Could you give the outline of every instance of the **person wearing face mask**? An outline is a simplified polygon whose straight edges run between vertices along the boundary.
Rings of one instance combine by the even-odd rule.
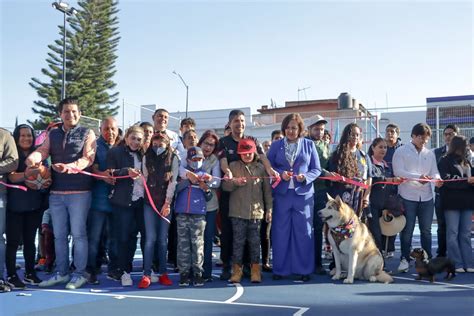
[[[107,154],[107,167],[111,175],[116,176],[130,176],[130,178],[116,179],[115,184],[110,197],[110,201],[114,208],[114,228],[116,233],[117,247],[117,259],[118,269],[113,280],[121,280],[122,286],[131,286],[133,283],[130,273],[132,268],[133,256],[135,252],[137,234],[139,231],[141,236],[140,245],[143,253],[144,251],[144,242],[146,238],[144,226],[143,203],[144,189],[143,182],[140,177],[142,168],[142,146],[144,138],[144,132],[142,128],[138,126],[131,126],[125,133],[125,144],[110,149]]]
[[[203,168],[203,163],[204,155],[202,149],[198,147],[190,147],[187,152],[187,169],[197,175],[199,181],[196,185],[187,179],[182,179],[179,183],[176,189],[177,194],[176,199],[175,210],[177,225],[177,242],[178,246],[177,261],[178,267],[180,274],[179,286],[188,286],[190,282],[190,272],[193,271],[194,275],[193,282],[195,286],[201,286],[205,283],[202,276],[203,272],[204,248],[204,234],[206,223],[205,217],[207,209],[206,202],[213,198],[208,183],[213,180],[212,176],[205,172]]]
[[[268,175],[263,166],[258,160],[255,142],[250,139],[241,139],[238,144],[237,153],[240,157],[240,160],[232,162],[229,167],[234,177],[230,180],[224,181],[222,185],[224,190],[230,192],[229,210],[229,216],[231,220],[234,234],[233,239],[232,275],[230,279],[231,283],[240,283],[243,275],[242,265],[243,263],[244,247],[247,241],[249,247],[251,270],[251,283],[261,283],[260,250],[260,226],[265,213],[265,219],[268,223],[271,222],[273,204],[272,191]]]
[[[175,153],[171,150],[169,137],[165,134],[158,133],[153,135],[151,142],[152,146],[148,148],[143,160],[143,172],[147,182],[154,204],[161,215],[169,220],[171,219],[170,205],[174,196],[177,180],[179,161]],[[153,209],[149,200],[145,198],[144,205],[144,217],[146,237],[144,256],[144,274],[138,286],[140,288],[148,288],[153,280],[157,280],[160,284],[168,286],[173,284],[166,272],[167,241],[168,237],[169,223],[159,216]],[[157,243],[158,256],[158,271],[159,277],[152,278],[152,262],[155,255],[155,243]]]

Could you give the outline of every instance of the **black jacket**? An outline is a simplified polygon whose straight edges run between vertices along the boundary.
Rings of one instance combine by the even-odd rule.
[[[107,154],[107,169],[114,169],[113,176],[124,176],[128,175],[128,168],[134,168],[134,160],[128,146],[122,145],[110,149]],[[122,207],[127,207],[131,206],[134,181],[130,177],[125,179],[117,179],[113,188],[110,199],[112,204]],[[140,159],[142,158],[140,153],[138,153]]]
[[[456,181],[454,182],[444,182],[443,186],[440,188],[441,204],[442,210],[474,210],[474,185],[469,184],[467,181]],[[442,179],[444,180],[460,178],[466,178],[466,175],[461,175],[460,170],[456,167],[457,163],[453,156],[449,155],[441,158],[438,164],[438,168]],[[471,166],[471,175],[474,174],[473,166]]]

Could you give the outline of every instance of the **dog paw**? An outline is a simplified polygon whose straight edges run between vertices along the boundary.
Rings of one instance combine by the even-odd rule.
[[[346,284],[353,284],[354,282],[353,278],[347,278],[345,279],[344,279],[343,283]]]
[[[377,280],[376,276],[370,276],[369,278],[369,282],[377,282]]]
[[[336,274],[336,270],[334,267],[329,273],[330,276],[334,276]]]
[[[337,280],[341,279],[341,275],[339,274],[340,275],[336,274],[332,277],[332,280]]]

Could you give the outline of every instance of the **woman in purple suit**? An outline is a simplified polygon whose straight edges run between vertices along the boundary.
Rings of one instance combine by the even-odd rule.
[[[292,274],[298,275],[302,281],[307,281],[314,268],[313,210],[314,198],[313,181],[320,175],[321,170],[317,151],[313,142],[303,137],[304,130],[304,122],[299,114],[290,114],[284,118],[281,129],[285,137],[280,140],[273,142],[267,156],[272,166],[281,176],[281,182],[273,189],[274,201],[274,207],[272,225],[273,262],[273,279],[277,280]]]

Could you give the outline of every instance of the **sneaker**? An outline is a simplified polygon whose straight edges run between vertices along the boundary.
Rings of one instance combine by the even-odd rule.
[[[161,285],[170,286],[173,284],[173,283],[169,277],[167,273],[162,274],[159,278],[159,282]]]
[[[398,269],[399,272],[403,272],[405,273],[409,271],[409,262],[404,258],[402,259],[401,259]]]
[[[457,273],[462,273],[466,272],[464,268],[456,268],[455,271]]]
[[[184,273],[182,274],[180,274],[180,278],[179,285],[181,287],[189,286],[190,283],[190,279],[188,274]]]
[[[155,283],[159,282],[159,275],[152,270],[150,277],[151,281],[151,283]]]
[[[144,275],[143,275],[138,285],[138,288],[143,289],[145,289],[149,287],[151,283],[151,279],[150,276]]]
[[[25,285],[20,279],[17,274],[15,274],[7,278],[7,282],[13,290],[14,289],[25,289],[26,286]]]
[[[198,275],[195,275],[193,281],[193,285],[196,287],[202,287],[204,284],[204,280],[200,274],[196,274]]]
[[[25,275],[23,280],[25,284],[26,283],[32,285],[37,285],[43,281],[39,278],[38,278],[36,274],[32,273]]]
[[[124,271],[121,277],[121,282],[122,286],[131,286],[133,285],[133,281],[130,274]]]
[[[107,273],[107,279],[115,281],[121,281],[121,279],[122,273],[117,270],[114,270]]]
[[[68,282],[65,288],[71,290],[79,289],[80,288],[87,283],[87,279],[83,276],[82,275],[80,276],[73,276],[69,283]]]
[[[394,257],[394,252],[393,251],[389,251],[388,253],[387,251],[385,258],[389,259]]]
[[[87,283],[94,285],[99,284],[99,280],[97,279],[97,275],[94,273],[88,273],[87,276]]]
[[[10,292],[11,290],[11,288],[9,284],[7,283],[2,279],[0,279],[0,293]]]
[[[39,282],[39,287],[47,287],[54,286],[60,284],[65,284],[69,282],[71,276],[67,275],[62,276],[58,273],[56,273],[56,274],[47,280],[45,280],[40,283]]]
[[[474,273],[474,268],[467,268],[464,270],[468,273]]]

